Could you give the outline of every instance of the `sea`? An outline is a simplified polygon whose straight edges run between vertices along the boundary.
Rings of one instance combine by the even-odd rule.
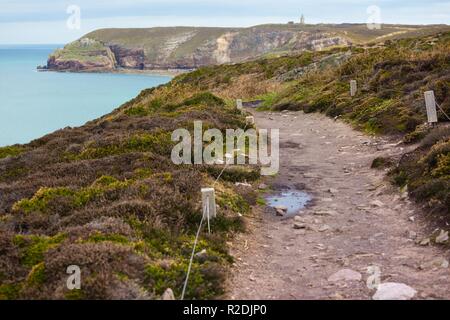
[[[140,74],[39,72],[35,69],[39,65],[45,65],[49,54],[63,45],[0,45],[0,147],[15,144],[24,144],[61,128],[79,126],[108,113],[139,94],[141,90],[169,82],[172,77],[159,75]]]

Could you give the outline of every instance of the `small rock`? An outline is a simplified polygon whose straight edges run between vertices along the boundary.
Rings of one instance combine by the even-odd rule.
[[[370,204],[375,207],[383,207],[384,205],[384,203],[378,200],[375,200],[370,203]]]
[[[414,216],[410,216],[412,217],[409,217],[409,221],[414,222],[415,221],[415,217]]]
[[[430,244],[431,242],[430,238],[426,238],[422,240],[418,243],[422,246],[426,246]]]
[[[339,293],[335,293],[335,294],[330,296],[331,299],[336,300],[343,300],[344,298],[344,296],[343,295]]]
[[[413,231],[409,230],[406,232],[406,236],[408,239],[412,239],[413,240],[417,238],[417,233]]]
[[[305,223],[295,222],[294,225],[294,229],[304,229],[306,228],[306,224]]]
[[[276,209],[276,216],[284,216],[285,215],[285,211],[284,211],[280,209]]]
[[[201,261],[202,261],[206,260],[207,256],[207,252],[206,249],[203,249],[203,250],[195,254],[195,258]]]
[[[318,210],[314,212],[314,215],[321,216],[331,216],[336,215],[336,212],[334,211],[320,210]]]
[[[438,244],[442,244],[447,242],[449,238],[448,233],[448,231],[441,230],[439,235],[436,237],[435,242]]]
[[[252,185],[248,183],[245,183],[237,182],[236,181],[235,186],[250,187],[252,187]]]
[[[262,183],[258,186],[258,189],[263,190],[267,189],[268,187],[266,184]]]
[[[322,222],[322,220],[320,219],[314,219],[313,222],[315,224],[321,224]]]
[[[167,288],[161,297],[162,300],[175,300],[175,297],[173,292],[171,288]]]
[[[303,217],[299,216],[295,216],[294,219],[295,222],[305,222],[305,219]]]
[[[401,283],[395,283],[389,282],[387,283],[383,283],[379,285],[376,292],[372,298],[374,300],[409,300],[413,298],[417,294],[416,290],[405,284]]]
[[[281,206],[277,206],[273,207],[277,210],[278,210],[282,211],[287,212],[288,208],[285,206],[283,206],[279,205]]]
[[[441,258],[437,258],[430,262],[422,264],[418,267],[422,270],[425,270],[438,268],[442,268],[447,269],[449,266],[449,262],[445,258],[439,257]]]
[[[322,225],[318,230],[319,232],[323,232],[327,231],[331,229],[331,227],[327,225]]]
[[[329,282],[352,281],[361,281],[362,277],[360,273],[350,269],[342,269],[330,276],[328,279]]]
[[[338,192],[338,190],[333,188],[328,189],[328,192],[332,194],[337,194]]]

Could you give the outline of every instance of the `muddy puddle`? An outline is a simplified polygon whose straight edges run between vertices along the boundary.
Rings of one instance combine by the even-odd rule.
[[[298,214],[299,210],[303,209],[312,198],[309,194],[303,191],[298,190],[294,189],[286,189],[273,194],[267,195],[265,198],[268,206],[273,207],[283,206],[287,208],[287,216],[294,216]]]

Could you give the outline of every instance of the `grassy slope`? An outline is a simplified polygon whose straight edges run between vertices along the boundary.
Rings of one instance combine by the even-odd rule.
[[[65,46],[63,50],[58,50],[52,55],[57,59],[62,59],[67,61],[76,60],[91,63],[100,63],[110,55],[108,48],[103,45],[102,43],[98,42],[93,43],[89,45],[82,45],[78,42],[73,42]]]
[[[145,91],[113,113],[79,128],[61,130],[26,145],[0,149],[0,283],[0,298],[65,298],[70,299],[91,298],[158,298],[169,286],[179,298],[196,230],[201,217],[200,188],[211,185],[221,168],[206,166],[175,166],[170,159],[171,146],[170,133],[179,127],[192,128],[193,120],[203,120],[205,127],[227,128],[244,127],[244,117],[233,108],[228,107],[224,101],[208,93],[203,93],[193,86],[172,84]],[[226,241],[244,227],[238,213],[246,214],[256,197],[235,188],[234,181],[254,181],[259,175],[257,168],[230,167],[216,186],[217,202],[220,207],[218,218],[212,222],[213,235],[202,234],[198,250],[206,249],[206,255],[195,259],[187,294],[188,298],[213,298],[222,293],[226,267],[232,260],[228,253]],[[80,265],[83,273],[83,290],[68,291],[65,286],[67,275],[64,268],[72,264]]]

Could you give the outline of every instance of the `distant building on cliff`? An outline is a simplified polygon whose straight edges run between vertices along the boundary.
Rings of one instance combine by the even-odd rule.
[[[303,25],[305,24],[305,18],[303,14],[302,13],[300,20],[300,24]]]

